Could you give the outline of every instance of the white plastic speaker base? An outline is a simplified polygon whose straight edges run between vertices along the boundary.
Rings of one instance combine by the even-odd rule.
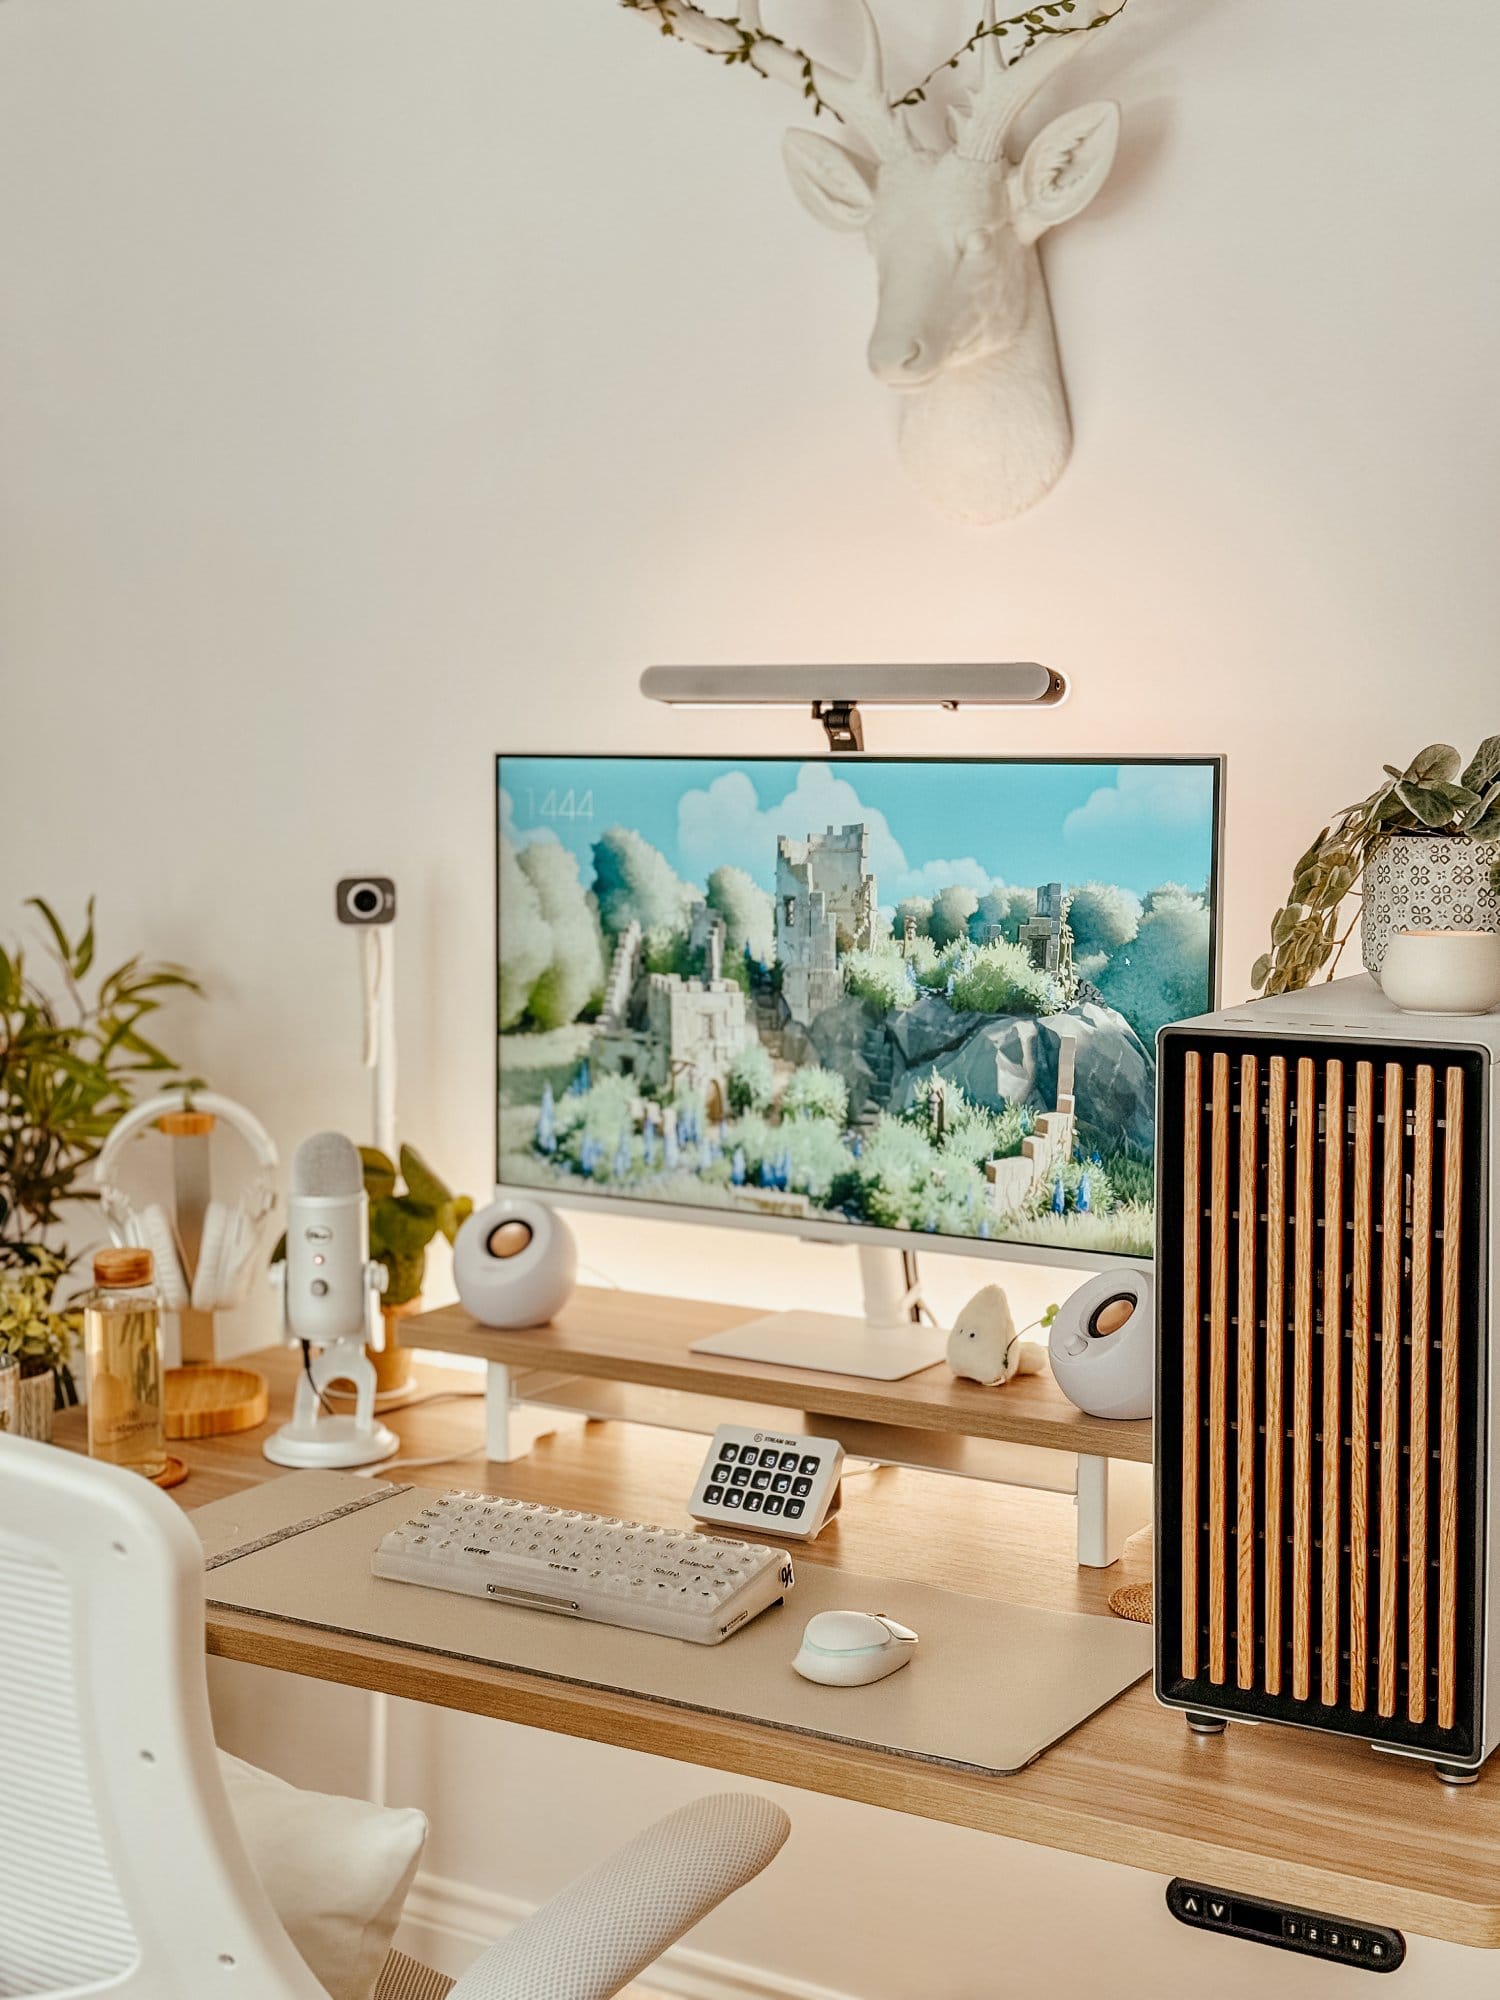
[[[273,1463],[296,1469],[343,1469],[378,1463],[398,1452],[400,1439],[382,1423],[363,1427],[354,1416],[323,1417],[310,1427],[290,1422],[275,1433],[263,1446],[264,1456]]]

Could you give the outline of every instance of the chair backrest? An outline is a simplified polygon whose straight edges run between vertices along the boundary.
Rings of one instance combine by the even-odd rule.
[[[0,1995],[75,2000],[97,1993],[124,2000],[327,2000],[277,1921],[234,1825],[214,1749],[205,1676],[202,1550],[178,1508],[142,1478],[40,1444],[0,1435]]]

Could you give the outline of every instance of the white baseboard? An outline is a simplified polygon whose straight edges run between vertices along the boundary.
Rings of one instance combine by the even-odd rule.
[[[532,1906],[517,1898],[425,1872],[418,1875],[408,1895],[396,1942],[401,1950],[452,1975],[460,1974],[477,1955],[530,1914]],[[652,1993],[676,2000],[854,2000],[854,1996],[731,1961],[684,1944],[671,1948],[644,1978]]]

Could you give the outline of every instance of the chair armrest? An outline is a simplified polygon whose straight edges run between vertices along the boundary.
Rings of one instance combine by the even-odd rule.
[[[455,1985],[449,2000],[610,2000],[701,1919],[760,1872],[777,1854],[791,1829],[787,1814],[767,1799],[745,1792],[699,1799],[656,1822],[548,1902],[481,1957]]]

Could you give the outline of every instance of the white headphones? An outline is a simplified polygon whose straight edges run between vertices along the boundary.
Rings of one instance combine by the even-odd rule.
[[[279,1161],[275,1145],[261,1123],[243,1107],[215,1093],[181,1091],[159,1096],[134,1107],[112,1128],[93,1170],[115,1243],[148,1248],[153,1254],[159,1287],[168,1310],[223,1311],[245,1302],[254,1275],[257,1257],[279,1203],[272,1177]],[[138,1212],[113,1180],[113,1170],[127,1142],[166,1114],[186,1110],[206,1112],[230,1125],[246,1140],[255,1155],[256,1169],[244,1184],[235,1204],[211,1199],[205,1212],[201,1244],[191,1286],[184,1269],[173,1227],[163,1207],[153,1202]]]

